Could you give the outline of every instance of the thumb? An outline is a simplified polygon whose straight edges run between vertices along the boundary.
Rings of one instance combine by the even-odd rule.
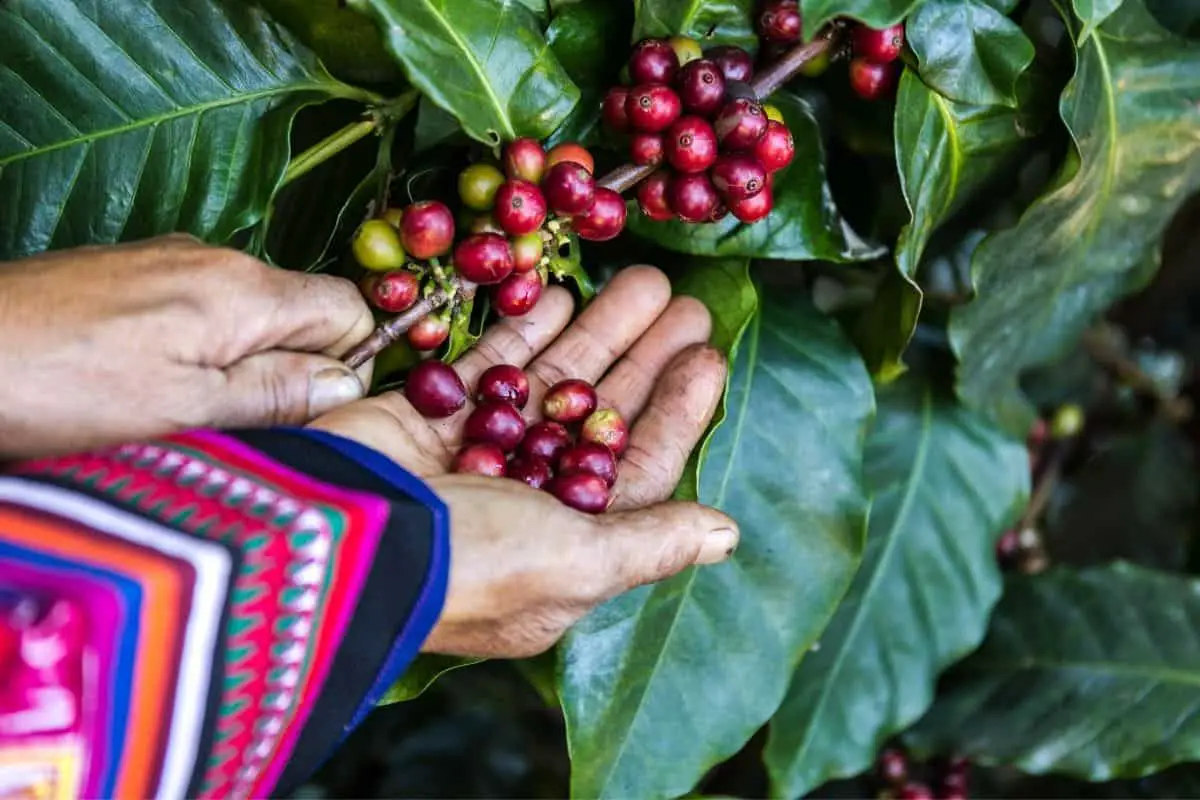
[[[607,563],[613,564],[622,591],[641,585],[666,579],[693,565],[709,565],[725,561],[736,549],[740,536],[736,521],[716,509],[695,503],[673,501],[647,507],[635,511],[615,512],[601,515],[596,519],[604,530],[596,539],[609,549]]]
[[[216,408],[210,416],[215,424],[227,427],[252,427],[283,424],[305,424],[318,416],[365,396],[364,387],[358,376],[341,362],[327,356],[283,351],[269,351],[249,356],[224,369],[225,385],[214,401]]]

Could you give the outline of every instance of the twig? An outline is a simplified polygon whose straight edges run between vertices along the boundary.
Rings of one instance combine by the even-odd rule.
[[[1082,337],[1082,345],[1089,355],[1095,362],[1131,388],[1154,399],[1159,413],[1167,420],[1176,423],[1183,422],[1190,418],[1193,410],[1189,401],[1185,398],[1164,390],[1162,386],[1142,370],[1140,366],[1127,356],[1113,336],[1111,328],[1103,325],[1087,330]]]
[[[384,349],[399,340],[410,327],[426,315],[450,301],[457,294],[474,293],[476,287],[472,284],[460,284],[458,277],[452,279],[449,290],[439,289],[406,311],[382,324],[364,341],[344,357],[344,362],[352,368],[356,368],[377,355]],[[758,73],[751,82],[751,87],[759,98],[768,97],[798,73],[805,65],[821,56],[827,51],[838,46],[838,27],[832,25],[827,31],[810,43],[798,45],[784,53],[782,57]],[[650,175],[657,167],[623,164],[599,179],[596,184],[623,194]]]

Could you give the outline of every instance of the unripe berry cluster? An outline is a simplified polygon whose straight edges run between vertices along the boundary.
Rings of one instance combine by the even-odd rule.
[[[848,69],[850,86],[856,94],[867,100],[879,100],[894,90],[899,74],[898,60],[905,46],[905,30],[902,22],[883,29],[875,29],[852,21],[850,31],[852,54]],[[797,0],[768,0],[762,4],[757,20],[758,31],[761,38],[771,46],[781,47],[796,44],[802,40],[803,23]]]
[[[530,385],[521,369],[512,365],[494,365],[481,375],[475,390],[476,406],[466,418],[462,437],[463,445],[452,461],[451,472],[521,480],[532,488],[546,490],[568,506],[594,515],[607,510],[617,477],[618,458],[628,448],[629,428],[616,409],[599,408],[595,388],[581,379],[567,379],[549,388],[541,404],[543,420],[528,426],[522,413],[529,400]],[[455,370],[441,362],[431,359],[410,370],[404,390],[411,405],[426,418],[450,417],[466,405],[469,391]]]
[[[630,158],[636,165],[661,167],[637,187],[639,210],[655,221],[676,218],[689,223],[714,223],[731,213],[742,222],[751,223],[764,218],[773,207],[772,175],[789,164],[794,156],[794,141],[782,118],[771,118],[748,85],[754,71],[751,57],[738,47],[718,47],[703,53],[695,40],[678,37],[667,39],[644,39],[635,45],[627,66],[630,84],[611,88],[603,101],[602,117],[610,132],[629,135]]]

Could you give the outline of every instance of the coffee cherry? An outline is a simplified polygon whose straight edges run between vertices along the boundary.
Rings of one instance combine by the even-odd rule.
[[[497,284],[512,273],[514,268],[512,254],[505,237],[496,234],[486,233],[472,235],[462,241],[456,246],[453,259],[454,265],[464,279],[482,285]]]
[[[1050,423],[1049,430],[1050,436],[1054,439],[1067,439],[1078,435],[1082,430],[1085,424],[1085,413],[1081,406],[1074,403],[1068,403],[1059,407],[1055,413]]]
[[[663,39],[644,39],[635,45],[628,62],[628,69],[631,82],[635,84],[655,83],[668,84],[673,80],[680,66],[679,60],[672,46]]]
[[[855,56],[877,64],[885,64],[895,61],[902,53],[905,42],[905,29],[902,22],[883,29],[874,29],[864,25],[856,25],[852,32],[853,51]]]
[[[535,184],[519,179],[514,179],[504,183],[495,194],[495,206],[493,213],[499,225],[511,236],[517,236],[534,232],[540,229],[545,220],[547,212],[546,202],[541,192]]]
[[[400,235],[403,246],[412,257],[421,260],[425,260],[443,255],[449,251],[453,242],[455,230],[453,215],[446,205],[438,201],[422,201],[405,208],[401,223]]]
[[[901,800],[935,800],[929,787],[922,783],[911,782],[902,787],[896,796]]]
[[[610,489],[615,484],[617,477],[617,461],[612,451],[604,445],[593,442],[581,442],[565,451],[560,458],[557,467],[558,474],[563,476],[580,473],[590,473],[602,478]]]
[[[379,218],[386,222],[398,231],[403,214],[403,208],[392,207],[387,209],[381,214]]]
[[[595,169],[593,156],[586,148],[574,143],[565,143],[556,146],[548,152],[546,162],[546,170],[549,170],[556,165],[563,162],[572,162],[583,166],[589,174],[594,174]]]
[[[754,69],[753,60],[749,53],[740,47],[732,46],[718,46],[707,51],[704,56],[717,65],[726,81],[749,83],[753,77]]]
[[[622,455],[628,447],[629,435],[628,426],[617,410],[605,407],[594,412],[584,421],[580,433],[580,441],[596,443],[607,447],[616,456]]]
[[[674,214],[668,202],[668,186],[670,181],[671,173],[666,170],[658,170],[639,184],[637,190],[637,199],[641,213],[655,221],[665,221],[673,218]]]
[[[748,224],[756,222],[767,216],[773,208],[773,191],[768,180],[768,184],[755,195],[733,202],[729,204],[729,211],[740,221]]]
[[[493,233],[501,235],[506,235],[504,229],[497,223],[492,213],[485,213],[472,216],[468,222],[466,228],[471,233]]]
[[[504,154],[504,166],[506,176],[511,179],[521,179],[537,184],[541,179],[545,168],[547,155],[539,142],[534,139],[526,137],[522,137],[514,140],[506,146]]]
[[[887,95],[894,87],[897,73],[890,65],[874,63],[861,58],[853,58],[849,64],[848,73],[851,87],[855,93],[865,100],[872,101],[880,99]]]
[[[579,379],[568,379],[558,382],[548,390],[543,400],[542,408],[544,416],[549,419],[560,423],[569,424],[584,421],[597,407],[597,398],[595,390],[587,381]]]
[[[518,453],[521,457],[542,459],[550,463],[556,463],[561,455],[571,444],[571,438],[567,429],[562,424],[549,420],[534,423],[529,427],[524,438],[518,447]]]
[[[719,194],[706,172],[679,174],[672,177],[667,189],[668,203],[673,212],[686,222],[699,223],[709,220],[719,201]]]
[[[1013,528],[1005,531],[997,541],[995,547],[995,553],[997,561],[1002,568],[1015,567],[1019,561],[1023,547],[1019,532]]]
[[[464,426],[464,440],[473,443],[493,443],[506,453],[513,451],[525,436],[525,422],[520,412],[510,404],[502,401],[489,400],[481,403],[469,415]]]
[[[414,323],[407,333],[407,337],[410,344],[416,350],[425,352],[434,350],[442,345],[449,337],[450,329],[449,322],[431,313]]]
[[[542,489],[552,478],[552,470],[550,466],[545,460],[538,458],[516,457],[508,464],[507,477],[522,481],[534,489]]]
[[[633,163],[640,166],[657,166],[662,162],[664,155],[664,143],[662,135],[649,133],[637,133],[632,136],[630,147],[630,158]]]
[[[541,275],[535,270],[521,273],[513,273],[495,286],[491,294],[492,306],[501,317],[516,317],[523,316],[533,309],[543,293],[544,286]]]
[[[463,203],[469,208],[479,211],[488,211],[493,207],[496,194],[505,178],[502,172],[491,164],[479,163],[467,167],[458,176],[458,191]]]
[[[514,272],[523,273],[535,269],[543,257],[544,251],[544,243],[540,233],[535,231],[510,240],[510,248],[513,256]]]
[[[599,514],[606,510],[610,501],[609,489],[602,478],[588,473],[577,473],[572,475],[558,476],[551,480],[546,487],[560,502],[576,510],[590,514]]]
[[[490,400],[508,403],[518,409],[523,409],[528,401],[530,389],[528,378],[519,367],[507,364],[499,364],[489,368],[480,376],[477,386],[477,399],[481,402]]]
[[[564,161],[556,164],[548,170],[541,184],[541,188],[550,207],[557,214],[569,216],[584,212],[593,204],[595,196],[595,182],[590,172],[583,166],[575,162]]]
[[[624,229],[627,213],[625,201],[620,194],[611,189],[601,187],[595,189],[594,202],[589,209],[573,218],[573,227],[581,239],[592,241],[607,241],[616,237]]]
[[[735,98],[724,105],[714,121],[714,128],[722,150],[737,151],[750,150],[766,132],[769,121],[758,102],[749,98]]]
[[[667,161],[679,172],[688,173],[701,172],[707,169],[717,161],[718,145],[715,132],[710,124],[700,116],[688,115],[679,118],[667,131],[665,137],[665,148]]]
[[[769,0],[764,5],[758,21],[758,29],[761,36],[768,41],[785,44],[792,44],[798,42],[802,35],[802,19],[796,0]]]
[[[969,781],[966,773],[949,772],[942,778],[937,794],[938,800],[966,800],[969,796]]]
[[[897,786],[903,785],[908,776],[908,762],[903,752],[894,748],[887,748],[880,752],[876,761],[876,768],[880,779],[888,785]]]
[[[741,153],[730,153],[718,158],[711,171],[711,180],[726,201],[735,202],[756,195],[765,188],[767,175],[762,163],[755,156]]]
[[[708,116],[720,110],[725,94],[725,79],[719,67],[713,61],[702,59],[690,63],[681,69],[676,81],[679,97],[685,110],[697,114]]]
[[[702,51],[698,42],[694,39],[683,36],[672,36],[666,40],[674,51],[678,60],[680,67],[685,66],[693,61],[702,58]]]
[[[799,74],[809,78],[817,78],[824,74],[832,63],[832,50],[827,48],[800,67]]]
[[[352,251],[359,264],[368,269],[375,270],[391,270],[399,268],[405,263],[406,255],[396,230],[386,221],[379,219],[372,219],[363,223],[355,234],[352,244]]]
[[[444,418],[452,415],[465,405],[467,398],[467,390],[457,372],[449,366],[437,360],[428,360],[416,365],[408,374],[404,389],[405,395],[409,402],[419,413],[428,418]]]
[[[707,220],[704,222],[709,223],[717,223],[724,219],[729,213],[728,206],[723,202],[719,200],[717,204]]]
[[[626,105],[626,111],[630,126],[634,130],[651,133],[661,132],[671,125],[682,113],[682,105],[679,97],[671,88],[663,84],[651,84],[638,85],[630,91]]]
[[[503,451],[496,444],[486,443],[476,443],[468,446],[459,451],[453,460],[450,469],[453,474],[472,474],[487,477],[505,477],[507,469],[506,459]]]
[[[393,271],[381,275],[372,281],[369,297],[370,302],[378,309],[390,313],[399,313],[407,310],[413,306],[417,300],[420,289],[420,282],[416,275],[405,271]]]
[[[754,147],[754,153],[768,173],[776,172],[791,163],[795,152],[794,138],[787,126],[779,122],[773,120],[768,123],[767,131]]]
[[[601,115],[605,124],[611,132],[620,133],[628,131],[629,125],[625,110],[625,104],[628,94],[628,88],[623,86],[617,86],[608,90],[602,102]]]

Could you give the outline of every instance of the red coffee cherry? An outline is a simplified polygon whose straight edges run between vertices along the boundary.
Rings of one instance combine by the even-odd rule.
[[[369,300],[377,308],[388,313],[399,313],[407,310],[415,304],[420,290],[420,281],[414,274],[406,271],[393,271],[375,277],[371,282]]]
[[[674,49],[666,40],[656,39],[643,39],[634,46],[628,64],[629,75],[632,83],[659,83],[668,84],[673,80],[679,68],[679,61]]]
[[[546,219],[547,211],[546,200],[537,186],[530,182],[520,179],[513,179],[502,184],[495,194],[495,206],[492,212],[498,224],[511,236],[518,236],[539,230]]]
[[[463,278],[481,285],[497,284],[513,272],[514,267],[512,254],[506,239],[496,234],[473,234],[458,244],[454,253],[454,265]]]
[[[584,442],[591,442],[605,446],[616,456],[622,455],[628,447],[629,435],[628,425],[617,410],[610,408],[604,408],[596,411],[585,420],[580,432],[580,440]]]
[[[908,764],[906,756],[900,750],[893,748],[887,748],[879,753],[876,762],[876,770],[881,780],[890,785],[899,786],[904,784],[908,776]]]
[[[774,120],[769,120],[766,134],[755,144],[754,153],[768,173],[772,173],[784,168],[790,164],[795,154],[794,138],[787,126]]]
[[[707,51],[704,56],[713,62],[721,71],[726,81],[748,83],[752,80],[754,72],[754,64],[753,59],[748,52],[737,46],[718,46]]]
[[[629,125],[625,110],[625,105],[629,90],[623,86],[617,86],[608,90],[602,103],[601,114],[605,124],[613,133],[623,133],[629,130]]]
[[[495,444],[487,443],[476,443],[468,446],[459,451],[453,460],[451,466],[451,472],[457,474],[471,474],[489,477],[505,477],[507,466],[504,452]]]
[[[570,432],[561,424],[548,419],[534,424],[529,427],[524,438],[518,447],[518,454],[524,457],[541,459],[551,463],[556,463],[561,455],[571,444]]]
[[[875,29],[862,25],[855,26],[852,32],[853,55],[877,64],[886,64],[895,61],[902,53],[905,42],[905,28],[902,22],[883,29]]]
[[[634,130],[650,133],[657,133],[664,130],[682,114],[682,105],[679,97],[670,87],[664,84],[647,83],[639,85],[630,91],[626,104],[626,111],[630,126]]]
[[[559,475],[564,476],[582,472],[596,475],[604,480],[609,489],[615,484],[617,477],[617,461],[612,451],[604,445],[593,442],[582,442],[566,450],[559,459],[557,471]]]
[[[508,403],[518,409],[523,409],[528,401],[530,389],[528,378],[519,367],[507,364],[499,364],[489,368],[479,377],[476,398],[481,402],[490,400]]]
[[[551,466],[544,460],[536,457],[522,457],[518,456],[509,463],[507,471],[507,477],[522,481],[534,489],[542,489],[553,477]]]
[[[768,180],[768,185],[755,195],[733,202],[729,203],[729,211],[740,221],[747,224],[756,222],[767,216],[773,208],[773,191]]]
[[[667,131],[665,137],[666,158],[669,164],[680,172],[687,173],[702,172],[717,162],[718,146],[716,135],[711,125],[700,116],[688,115],[679,118]]]
[[[452,415],[465,405],[467,398],[467,390],[457,372],[449,366],[437,360],[423,361],[411,369],[407,376],[404,388],[405,395],[409,402],[419,413],[428,418],[444,418]]]
[[[572,162],[583,166],[589,174],[594,174],[595,170],[593,157],[588,150],[576,143],[563,143],[552,148],[548,153],[546,159],[546,170],[550,169],[557,164],[563,162]]]
[[[583,213],[574,217],[573,226],[580,238],[590,241],[607,241],[616,237],[624,229],[627,213],[625,201],[620,194],[611,189],[600,187],[595,190],[595,199],[590,209]]]
[[[446,205],[437,201],[421,201],[404,209],[400,224],[400,237],[404,248],[411,257],[422,260],[442,256],[449,251],[454,239],[455,228],[453,215]]]
[[[510,248],[512,252],[514,267],[514,272],[523,273],[535,269],[544,255],[544,242],[539,232],[532,232],[510,240]]]
[[[422,352],[434,350],[442,345],[449,338],[450,326],[448,321],[431,313],[414,323],[407,333],[407,339],[413,348]]]
[[[523,316],[533,309],[543,293],[544,285],[541,275],[536,270],[520,273],[515,272],[494,287],[491,294],[493,308],[503,317],[518,317]]]
[[[767,171],[755,156],[742,153],[730,153],[718,158],[711,171],[711,181],[727,202],[735,202],[756,195],[766,187]]]
[[[895,87],[897,72],[890,64],[879,64],[856,57],[849,62],[848,73],[851,87],[855,93],[865,100],[874,101],[882,98],[889,94]]]
[[[759,17],[759,33],[766,41],[784,44],[792,44],[798,42],[802,36],[802,18],[796,0],[767,0]]]
[[[897,795],[900,800],[934,800],[933,793],[926,784],[914,782],[910,782],[902,787]]]
[[[590,514],[600,514],[606,510],[610,501],[609,489],[602,478],[589,473],[578,473],[571,475],[554,477],[546,487],[559,501],[576,510]]]
[[[725,95],[725,79],[720,67],[711,60],[702,59],[689,63],[681,69],[676,81],[679,96],[684,109],[689,112],[706,116],[716,113],[722,105]]]
[[[743,97],[734,99],[725,104],[714,121],[714,128],[722,150],[736,151],[751,150],[765,134],[769,121],[760,104],[755,100]]]
[[[489,400],[481,403],[471,412],[464,425],[464,440],[473,443],[493,443],[505,452],[512,452],[525,436],[525,423],[520,411],[510,404],[502,401]]]
[[[639,133],[634,134],[631,139],[630,150],[630,158],[633,163],[640,166],[658,166],[664,158],[664,142],[662,134]]]
[[[675,216],[668,202],[668,186],[670,181],[671,173],[666,170],[658,170],[643,181],[637,188],[637,199],[641,213],[653,220],[662,221],[671,219]]]
[[[591,207],[595,197],[595,182],[590,172],[583,166],[574,162],[559,162],[549,169],[542,181],[541,187],[550,207],[555,213],[566,216],[570,216],[584,212]]]
[[[506,146],[504,156],[504,166],[506,176],[511,179],[517,178],[537,184],[541,179],[545,168],[547,156],[540,143],[532,138],[523,137],[514,140]]]
[[[667,188],[669,208],[681,219],[687,222],[698,223],[708,221],[718,204],[719,194],[706,172],[680,174],[673,176]]]
[[[550,388],[543,399],[543,413],[546,418],[560,423],[569,424],[584,421],[597,407],[597,398],[595,390],[588,382],[578,379],[568,379],[559,382]]]
[[[724,219],[729,213],[728,206],[723,202],[719,200],[713,211],[705,222],[708,223],[717,223]]]

